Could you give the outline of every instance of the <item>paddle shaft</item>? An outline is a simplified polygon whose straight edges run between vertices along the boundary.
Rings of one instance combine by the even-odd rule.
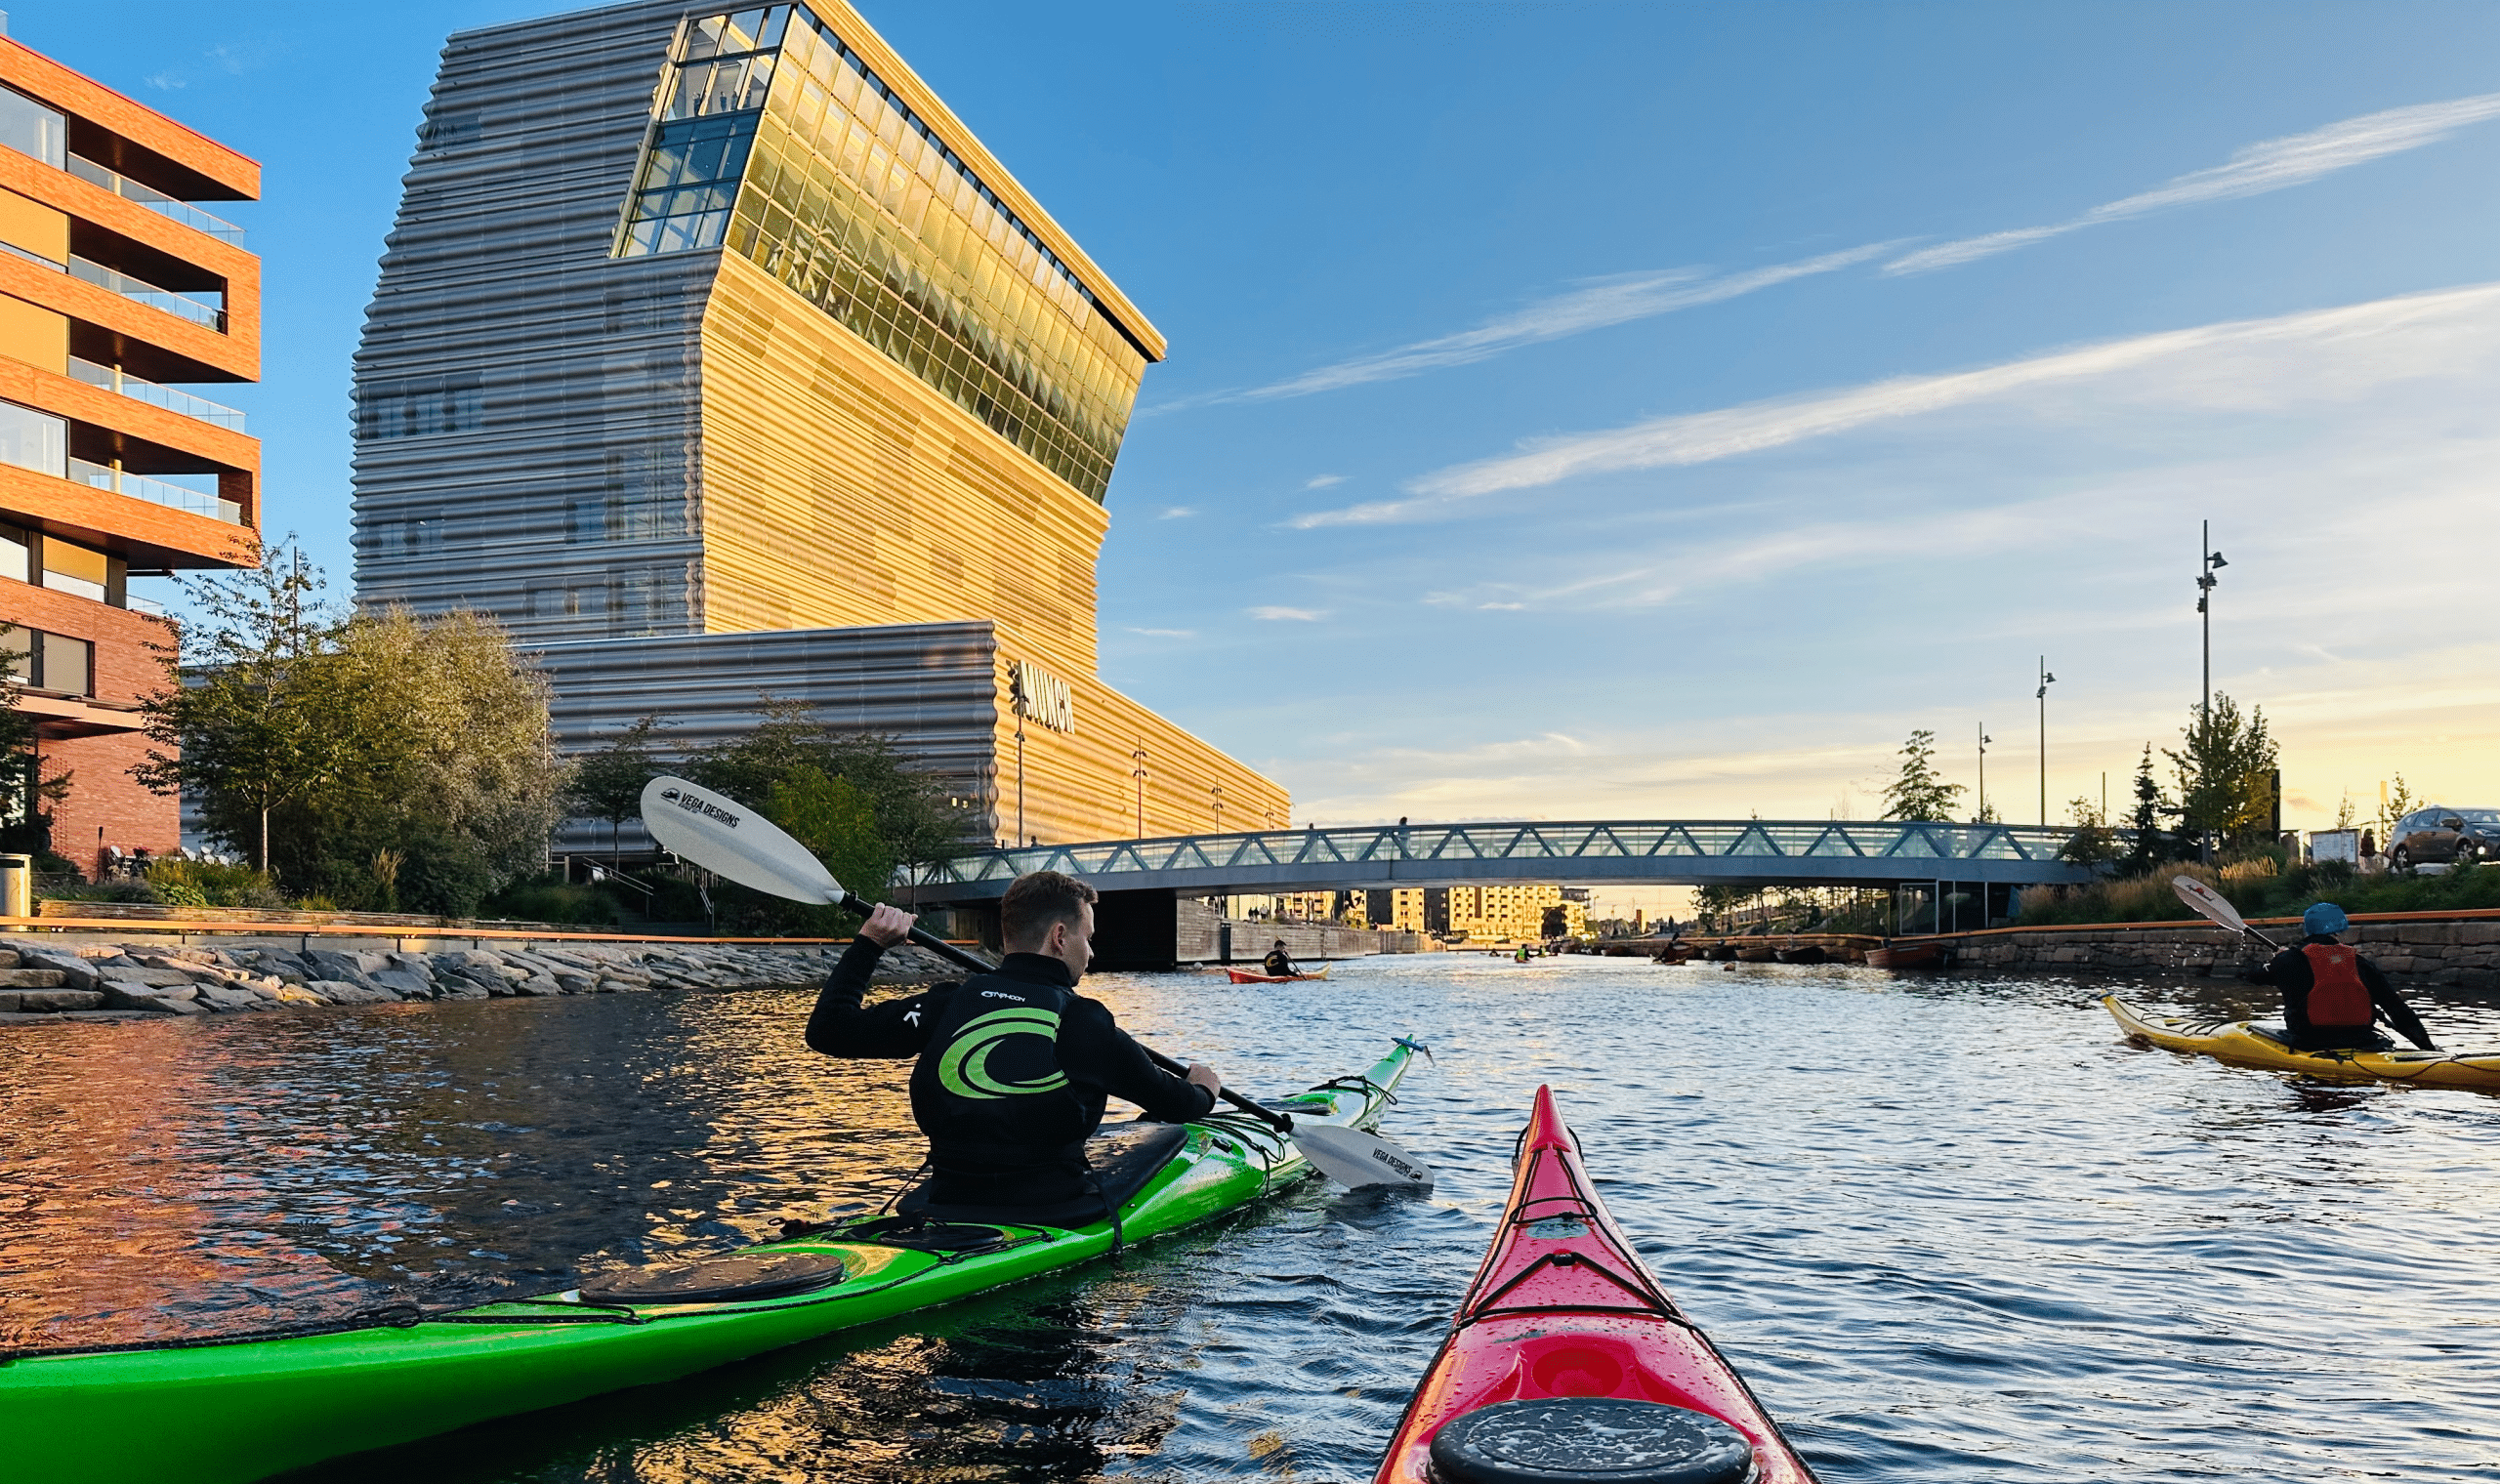
[[[909,941],[976,973],[992,972],[997,967],[915,925],[907,933]],[[1217,1095],[1223,1100],[1266,1122],[1283,1133],[1292,1133],[1291,1118],[1262,1106],[1228,1088],[1219,1090]],[[1186,1076],[1187,1068],[1181,1063],[1141,1044],[1141,1048],[1157,1067],[1176,1076]],[[875,905],[846,890],[835,905],[865,917]]]

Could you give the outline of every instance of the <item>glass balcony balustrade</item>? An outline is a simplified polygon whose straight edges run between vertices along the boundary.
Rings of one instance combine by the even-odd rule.
[[[148,187],[74,153],[65,156],[65,166],[69,173],[146,207],[169,219],[239,247],[245,238],[244,229],[195,206]]]
[[[210,305],[73,255],[66,267],[71,276],[105,288],[121,296],[178,315],[224,334],[228,328],[228,314],[223,307]]]
[[[79,482],[232,524],[242,524],[241,505],[207,492],[71,457],[67,461],[67,477]]]
[[[239,433],[245,432],[245,413],[189,393],[135,377],[117,367],[104,366],[73,355],[68,362],[71,377],[152,405]]]

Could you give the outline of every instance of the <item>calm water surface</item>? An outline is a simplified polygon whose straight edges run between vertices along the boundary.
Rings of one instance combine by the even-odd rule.
[[[1669,1288],[1727,1349],[1827,1481],[2478,1479],[2500,1471],[2500,1097],[2428,1090],[2321,1088],[2121,1045],[2086,983],[1579,960],[1543,968],[1439,955],[1349,963],[1329,984],[1231,987],[1202,973],[1089,980],[1149,1041],[1272,1093],[1363,1066],[1398,1032],[1433,1043],[1385,1126],[1441,1172],[1434,1197],[1410,1202],[1307,1187],[1255,1213],[1073,1274],[657,1387],[499,1423],[318,1471],[336,1481],[977,1481],[1366,1479],[1500,1213],[1510,1147],[1535,1085],[1553,1083],[1612,1206]],[[781,1217],[883,1197],[917,1157],[899,1064],[835,1064],[803,1049],[803,993],[481,1002],[0,1032],[0,1345],[47,1345],[222,1333],[406,1298],[436,1304],[564,1287],[578,1271],[768,1236]],[[2500,1008],[2466,999],[2423,1004],[2442,1042],[2500,1044]],[[2221,1013],[2257,1004],[2242,986],[2185,982],[2135,991],[2148,1004]]]

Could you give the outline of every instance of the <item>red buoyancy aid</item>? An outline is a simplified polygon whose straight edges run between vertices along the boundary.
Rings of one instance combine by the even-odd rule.
[[[2367,1027],[2373,1019],[2373,1004],[2370,992],[2357,973],[2355,951],[2345,945],[2308,944],[2301,948],[2312,970],[2312,985],[2306,1000],[2306,1014],[2312,1025],[2334,1027]]]

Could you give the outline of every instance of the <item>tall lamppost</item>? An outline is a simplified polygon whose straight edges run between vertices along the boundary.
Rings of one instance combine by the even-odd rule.
[[[1147,755],[1141,738],[1131,756],[1135,764],[1132,775],[1136,782],[1136,802],[1137,815],[1136,838],[1142,840],[1144,835],[1143,792],[1145,782],[1147,776],[1146,763]]]
[[[2048,685],[2055,682],[2058,678],[2046,671],[2044,654],[2039,663],[2039,681],[2036,697],[2039,703],[2040,816],[2040,825],[2045,826],[2047,821],[2045,756],[2045,699]]]
[[[1987,748],[1992,739],[1986,734],[1983,720],[1978,729],[1979,777],[1978,807],[1979,822],[1984,823],[1988,820],[1984,777],[1984,760]]]
[[[2211,747],[2211,630],[2210,596],[2219,583],[2214,571],[2229,564],[2222,555],[2211,547],[2210,524],[2208,520],[2200,523],[2200,568],[2197,584],[2199,595],[2196,607],[2200,618],[2202,657],[2202,676],[2199,720],[2204,745]],[[2205,864],[2212,864],[2212,831],[2208,828],[2200,831],[2200,857]]]
[[[2213,572],[2229,564],[2220,553],[2210,547],[2210,521],[2201,522],[2200,556],[2200,572],[2197,581],[2199,596],[2196,606],[2202,629],[2202,684],[2200,714],[2210,721],[2211,682],[2210,594],[2219,584]]]
[[[1214,828],[1211,833],[1222,834],[1222,812],[1224,802],[1224,791],[1220,785],[1212,785],[1210,789],[1214,822]]]

